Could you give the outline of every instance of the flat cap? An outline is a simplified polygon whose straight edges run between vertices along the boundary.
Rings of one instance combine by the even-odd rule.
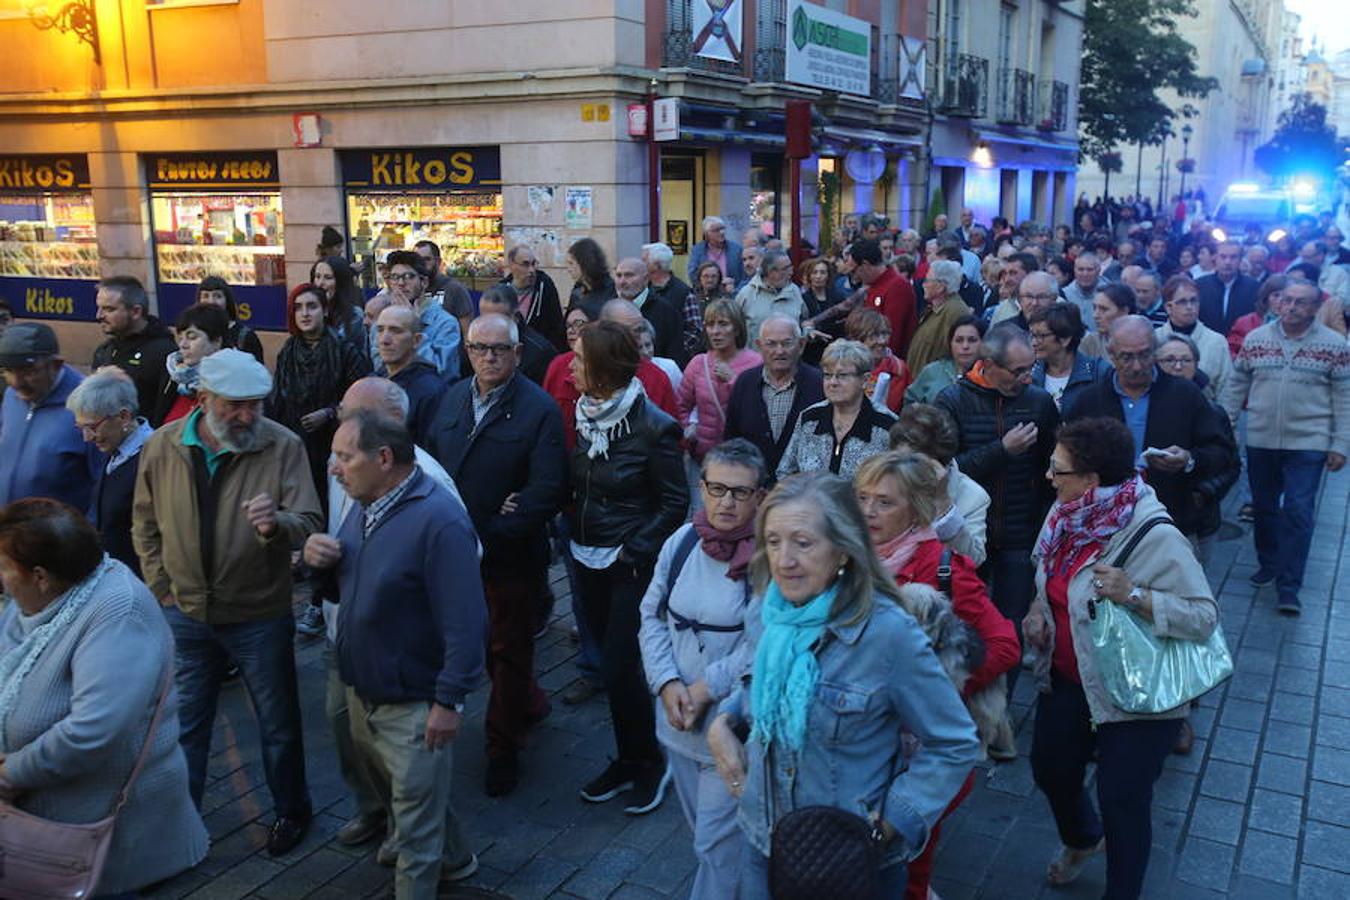
[[[9,326],[0,337],[0,368],[17,368],[31,365],[39,361],[59,354],[59,345],[54,331],[45,323],[21,322]]]
[[[233,400],[250,400],[264,398],[271,392],[272,379],[268,370],[249,353],[231,348],[218,351],[204,358],[199,365],[199,382],[200,388],[222,398]]]

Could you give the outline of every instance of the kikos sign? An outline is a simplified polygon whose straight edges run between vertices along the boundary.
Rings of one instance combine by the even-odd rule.
[[[0,190],[33,192],[48,191],[69,191],[86,190],[91,186],[87,157],[83,155],[34,155],[30,156],[0,156]]]
[[[500,151],[495,147],[472,147],[464,148],[342,150],[341,156],[344,185],[350,189],[391,189],[396,190],[419,189],[465,189],[501,185]]]
[[[200,189],[280,186],[276,153],[270,151],[246,152],[153,154],[146,157],[146,178],[148,186],[153,189]]]

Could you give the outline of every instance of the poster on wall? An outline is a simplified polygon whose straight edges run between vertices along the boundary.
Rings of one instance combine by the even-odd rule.
[[[842,14],[803,0],[788,0],[785,80],[821,89],[865,96],[870,95],[870,72],[871,26],[867,21]]]
[[[688,243],[688,223],[683,220],[666,220],[666,243],[670,246],[674,254],[678,256],[688,254],[689,250]]]
[[[742,0],[693,0],[691,11],[691,49],[695,55],[738,64],[742,58],[742,25],[743,19]]]
[[[564,228],[571,230],[590,230],[593,225],[593,189],[589,187],[576,187],[568,186],[565,193],[564,220]]]

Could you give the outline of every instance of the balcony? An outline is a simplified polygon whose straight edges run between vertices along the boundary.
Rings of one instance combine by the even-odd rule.
[[[1037,128],[1042,131],[1054,133],[1065,131],[1068,126],[1068,101],[1069,87],[1065,82],[1044,79],[1039,82],[1039,94],[1037,114]]]
[[[939,72],[940,111],[949,116],[968,118],[980,118],[986,114],[988,89],[988,60],[971,54],[957,54],[949,60],[949,65]]]
[[[996,119],[1000,123],[1025,126],[1033,124],[1035,99],[1035,74],[1025,70],[1004,67],[999,70]]]

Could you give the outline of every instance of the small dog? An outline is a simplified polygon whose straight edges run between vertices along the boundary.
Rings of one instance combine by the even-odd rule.
[[[927,584],[911,583],[900,587],[901,606],[914,618],[927,635],[940,662],[960,693],[969,677],[984,663],[986,648],[976,631],[956,614],[950,600],[944,593]],[[986,752],[991,742],[995,742],[1001,729],[1006,729],[1007,707],[1005,676],[1001,675],[994,682],[964,700]]]

